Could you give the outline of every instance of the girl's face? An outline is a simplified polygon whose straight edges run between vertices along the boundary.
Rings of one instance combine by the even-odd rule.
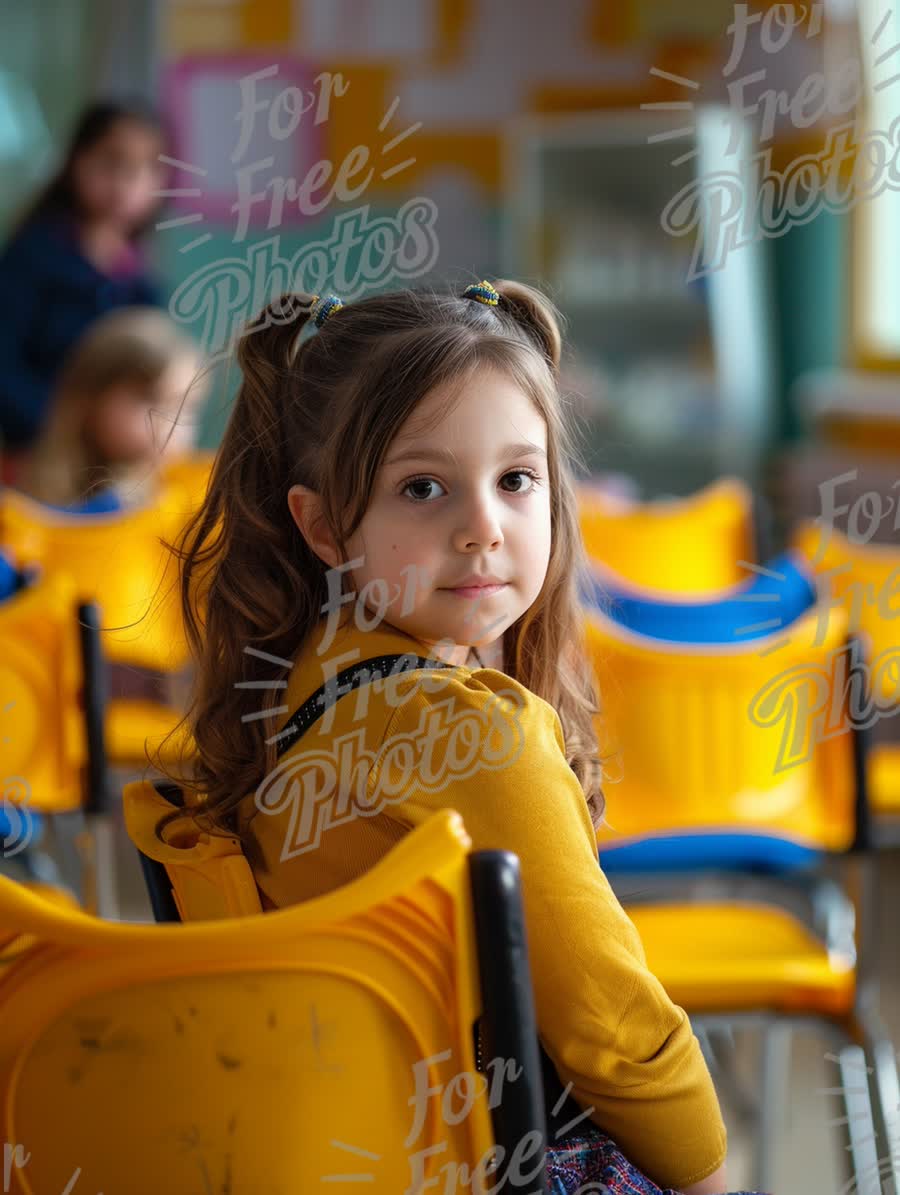
[[[131,466],[140,464],[151,459],[155,452],[155,437],[151,414],[154,396],[153,388],[130,383],[122,383],[108,388],[90,407],[86,431],[96,453],[105,464],[112,466]]]
[[[363,560],[350,574],[357,593],[371,613],[427,644],[449,640],[453,646],[441,648],[441,654],[452,663],[466,663],[471,645],[485,650],[534,603],[543,585],[551,552],[551,524],[546,422],[526,394],[502,373],[487,369],[466,383],[448,412],[437,423],[431,423],[447,401],[448,391],[440,389],[430,393],[397,432],[379,472],[365,516],[348,544],[348,561]]]
[[[102,138],[77,156],[72,166],[74,188],[85,213],[90,219],[110,221],[126,229],[137,228],[149,215],[158,201],[154,194],[164,183],[164,167],[157,160],[162,148],[157,132],[135,120],[121,119],[116,121]]]
[[[187,355],[182,359],[177,357],[154,385],[140,385],[134,382],[112,386],[88,409],[88,435],[96,452],[107,464],[124,466],[153,465],[162,457],[174,458],[189,451],[193,445],[200,407],[206,395],[205,384],[195,381],[196,361]]]

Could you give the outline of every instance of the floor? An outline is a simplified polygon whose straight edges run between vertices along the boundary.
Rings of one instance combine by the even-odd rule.
[[[784,1120],[778,1138],[772,1191],[780,1195],[848,1195],[850,1189],[841,1168],[842,1130],[830,1123],[841,1113],[833,1090],[838,1083],[835,1064],[828,1059],[832,1045],[807,1034],[793,1034],[790,1042],[789,1089]],[[900,951],[894,948],[895,911],[900,907],[900,850],[884,851],[879,858],[880,948],[878,962],[881,989],[881,1011],[892,1040],[900,1045]],[[721,1074],[718,1079],[729,1136],[729,1187],[734,1191],[751,1188],[752,1128],[734,1100],[729,1100]],[[117,882],[122,919],[151,920],[150,910],[136,858],[120,820],[116,828]],[[731,1049],[735,1070],[753,1088],[759,1040],[756,1030],[735,1034],[733,1045],[725,1047],[726,1060]],[[900,1195],[889,1182],[883,1189],[883,1195]]]

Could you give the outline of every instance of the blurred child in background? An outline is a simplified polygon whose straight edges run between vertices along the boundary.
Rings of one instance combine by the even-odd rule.
[[[143,504],[153,498],[162,464],[191,450],[200,405],[206,394],[205,380],[197,376],[201,358],[195,344],[159,309],[143,307],[113,311],[94,323],[64,364],[42,436],[21,468],[16,486],[40,502],[93,514]]]
[[[14,481],[17,457],[39,436],[59,368],[74,344],[97,317],[119,306],[159,304],[159,295],[137,243],[154,218],[166,169],[158,160],[165,144],[158,117],[142,103],[107,101],[93,104],[81,116],[59,171],[33,203],[0,256],[0,376],[0,432],[4,453],[4,480]]]

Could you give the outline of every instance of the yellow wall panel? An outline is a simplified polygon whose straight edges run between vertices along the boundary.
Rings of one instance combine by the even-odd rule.
[[[417,179],[436,168],[462,164],[492,193],[500,189],[500,158],[499,137],[495,132],[429,131],[427,125],[410,135],[389,152],[382,153],[383,147],[415,123],[399,106],[382,133],[378,126],[396,97],[391,88],[392,71],[384,67],[341,66],[333,63],[322,63],[321,70],[341,73],[350,85],[345,96],[333,99],[330,118],[321,128],[325,142],[323,153],[334,164],[336,173],[340,164],[355,146],[364,145],[370,150],[370,162],[376,173],[369,189],[374,193],[414,193]],[[382,173],[412,157],[416,162],[386,179],[381,178]]]
[[[589,41],[601,48],[618,47],[626,44],[633,40],[636,34],[636,15],[634,5],[625,2],[611,3],[607,0],[592,0],[588,13],[587,34]]]
[[[242,49],[242,35],[239,9],[230,5],[222,5],[212,8],[208,5],[190,4],[171,4],[164,7],[165,17],[163,40],[169,58],[175,58],[187,54],[224,52]]]
[[[240,6],[240,23],[242,43],[245,48],[265,46],[275,46],[284,48],[299,44],[298,33],[294,27],[293,11],[296,7],[291,0],[265,0],[264,4],[257,0],[243,0]]]
[[[414,192],[419,180],[432,171],[450,166],[468,171],[492,195],[498,195],[501,181],[501,147],[499,134],[492,132],[449,131],[429,132],[424,128],[409,139],[410,155],[416,158],[415,165],[381,185],[388,188],[393,185],[407,192]]]
[[[370,160],[378,175],[382,169],[415,154],[414,143],[417,135],[412,136],[392,153],[382,158],[380,149],[409,124],[398,111],[381,134],[378,128],[394,97],[389,87],[391,72],[385,67],[374,67],[357,64],[350,66],[327,62],[316,62],[317,72],[340,74],[349,86],[344,96],[332,95],[328,119],[319,127],[324,141],[323,156],[334,163],[336,173],[340,164],[354,147],[364,144],[370,151]]]
[[[438,43],[431,60],[436,67],[446,68],[461,61],[463,54],[463,38],[472,21],[472,0],[439,0],[437,13],[438,27]]]
[[[636,34],[639,39],[647,41],[688,38],[717,39],[722,37],[734,16],[734,6],[732,0],[657,0],[630,0],[636,12]]]

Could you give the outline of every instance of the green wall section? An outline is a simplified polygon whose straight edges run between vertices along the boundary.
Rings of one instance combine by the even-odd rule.
[[[247,263],[254,251],[277,237],[276,246],[267,256],[289,260],[303,252],[305,261],[317,242],[325,244],[335,236],[336,220],[364,205],[335,205],[322,218],[303,224],[301,232],[296,225],[274,230],[255,230],[244,243],[234,244],[230,228],[207,221],[157,234],[157,264],[172,292],[171,312],[182,327],[208,350],[211,340],[217,351],[221,346],[221,330],[228,304],[222,298],[232,296],[235,309],[227,318],[232,334],[282,292],[279,282],[286,278],[290,288],[320,292],[319,278],[314,269],[292,278],[289,273],[251,269]],[[364,237],[348,251],[340,269],[354,287],[348,292],[332,271],[320,289],[337,293],[341,297],[369,295],[404,286],[467,285],[475,272],[494,277],[499,269],[499,213],[488,213],[484,243],[495,247],[494,259],[475,262],[446,260],[441,247],[441,219],[439,209],[433,229],[438,246],[438,258],[428,273],[407,277],[389,271],[391,258],[377,242],[366,249]],[[212,390],[200,431],[200,445],[209,449],[218,445],[241,377],[232,356],[218,360],[213,369]],[[370,203],[365,218],[369,226],[379,219],[397,219],[398,208]],[[209,240],[184,254],[179,249],[204,233],[212,234]],[[361,268],[364,253],[369,267]]]
[[[772,242],[774,288],[777,307],[775,329],[781,365],[778,437],[781,442],[798,439],[801,434],[800,421],[788,398],[790,387],[800,375],[810,370],[841,366],[846,360],[850,293],[849,228],[851,215],[823,211],[811,223],[796,227]]]

